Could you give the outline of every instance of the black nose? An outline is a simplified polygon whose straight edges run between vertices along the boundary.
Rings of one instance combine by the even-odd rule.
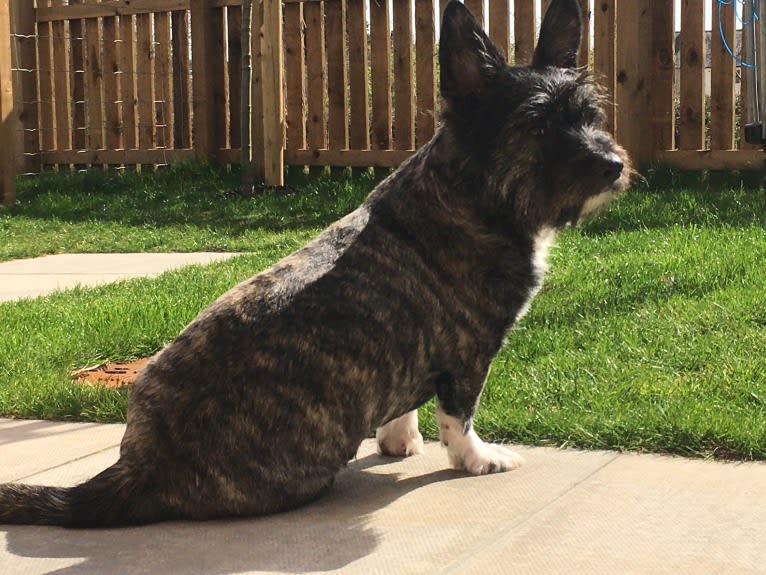
[[[596,176],[605,184],[609,184],[613,183],[621,176],[624,166],[622,161],[615,153],[601,158],[596,163]]]

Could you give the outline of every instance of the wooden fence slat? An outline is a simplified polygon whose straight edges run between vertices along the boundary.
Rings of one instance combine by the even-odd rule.
[[[122,132],[123,148],[128,149],[137,149],[137,125],[136,70],[135,64],[136,42],[134,17],[129,15],[120,17],[120,38],[121,42],[119,54],[120,58],[120,93],[122,116]]]
[[[90,149],[101,149],[105,146],[103,133],[104,123],[102,90],[103,86],[103,73],[101,55],[101,37],[98,19],[94,18],[85,19],[85,84],[87,123],[87,135],[86,146]]]
[[[344,48],[346,40],[345,20],[344,16],[345,0],[325,0],[325,18],[326,28],[325,32],[327,67],[328,133],[328,144],[331,149],[348,149],[347,92],[347,79]]]
[[[673,89],[675,79],[674,48],[675,31],[673,6],[664,0],[650,0],[652,39],[647,44],[651,50],[648,60],[651,67],[651,88],[648,93],[649,103],[651,110],[651,150],[655,151],[666,150],[674,148],[674,125],[675,121]]]
[[[242,25],[242,6],[226,8],[226,14],[228,41],[228,65],[227,69],[228,87],[228,103],[229,119],[228,142],[230,148],[239,148],[241,144],[241,113],[242,101],[241,97],[242,79],[242,47],[241,43]]]
[[[416,30],[416,147],[422,146],[433,136],[435,129],[436,100],[435,93],[435,17],[433,0],[416,0],[415,8]]]
[[[156,146],[162,148],[172,148],[174,131],[172,107],[173,97],[173,82],[171,48],[170,12],[160,12],[155,15],[154,25],[155,29],[155,80],[156,104],[155,114],[156,138]],[[225,125],[225,121],[220,123]]]
[[[191,134],[191,89],[189,40],[189,11],[175,11],[171,13],[172,37],[173,100],[173,120],[174,148],[188,148],[192,147]]]
[[[536,10],[535,0],[514,0],[514,61],[517,65],[522,64],[526,64],[530,62],[534,51],[537,15]]]
[[[739,150],[751,150],[762,147],[758,144],[751,144],[746,141],[744,132],[746,124],[755,120],[755,112],[756,100],[751,93],[753,87],[751,86],[754,70],[752,66],[756,63],[751,59],[753,58],[745,55],[752,53],[752,49],[754,40],[753,35],[753,26],[742,26],[742,47],[741,51],[743,64],[740,68],[741,79],[740,84],[740,137]],[[742,8],[743,11],[742,18],[752,23],[752,16],[748,11],[749,4],[747,2]]]
[[[510,35],[510,11],[509,0],[489,0],[489,35],[493,43],[500,49],[507,59],[509,59]]]
[[[619,39],[620,49],[617,54],[616,67],[617,82],[615,96],[618,103],[616,123],[616,138],[627,150],[637,165],[643,165],[651,159],[652,152],[651,148],[652,136],[651,126],[647,127],[645,119],[650,114],[649,105],[649,96],[652,71],[649,58],[645,55],[646,50],[641,48],[652,45],[651,15],[642,2],[619,2],[619,15],[616,34]],[[636,122],[636,118],[644,118],[643,122]]]
[[[71,48],[70,27],[68,22],[57,21],[51,23],[51,32],[53,39],[53,45],[60,47],[53,51],[53,90],[52,94],[55,117],[55,123],[47,126],[53,129],[55,136],[56,148],[60,150],[72,149],[72,108],[70,82]],[[40,124],[42,137],[46,128],[45,122],[41,117]],[[59,5],[64,0],[55,0],[53,5]],[[41,87],[40,98],[42,107],[43,104],[43,95]]]
[[[710,130],[711,136],[710,149],[727,150],[734,148],[735,114],[735,60],[727,52],[722,39],[718,32],[722,30],[729,45],[734,45],[736,33],[734,11],[728,6],[724,9],[719,5],[718,0],[712,0],[712,23],[711,70],[711,93],[710,97],[711,109]]]
[[[11,142],[15,136],[11,119],[14,106],[13,77],[11,65],[2,65],[0,69],[0,139],[4,142]],[[4,205],[13,205],[16,200],[16,189],[15,185],[16,173],[16,168],[13,154],[3,153],[0,157],[0,202]],[[9,2],[0,4],[0,62],[10,63],[12,55],[11,48],[11,20]]]
[[[120,115],[121,107],[119,103],[119,79],[120,75],[117,28],[117,17],[105,17],[103,21],[103,66],[104,74],[103,87],[105,134],[105,149],[122,149],[122,136]]]
[[[680,95],[681,105],[679,127],[679,148],[686,150],[705,149],[704,86],[705,60],[704,16],[702,0],[681,0],[681,8]]]
[[[287,142],[287,149],[304,149],[306,146],[304,92],[305,88],[304,27],[303,22],[303,5],[298,3],[292,3],[284,5],[284,32],[286,80]]]
[[[193,144],[198,157],[204,159],[213,159],[218,149],[215,124],[221,108],[216,100],[218,85],[223,77],[220,56],[223,52],[220,20],[222,11],[211,8],[207,0],[190,0],[192,64],[194,67],[192,91],[193,109]]]
[[[579,50],[578,62],[580,67],[590,67],[591,49],[591,44],[590,25],[592,14],[590,7],[591,0],[580,0],[580,5],[582,17],[583,29],[584,33],[582,34],[580,47]],[[600,0],[593,0],[597,3]]]
[[[85,62],[84,29],[82,19],[69,20],[70,52],[71,62],[69,67],[70,73],[70,82],[72,106],[71,124],[72,128],[72,149],[81,150],[86,149],[86,134],[87,128],[86,124],[85,79]],[[70,6],[81,4],[83,0],[70,0]]]
[[[615,110],[616,76],[615,70],[616,54],[616,0],[596,0],[596,7],[594,15],[594,75],[605,88],[607,93],[608,102],[605,106],[606,118],[605,128],[611,133],[615,134]]]
[[[392,127],[393,140],[395,149],[414,149],[413,77],[412,54],[413,31],[412,26],[413,14],[411,0],[393,0],[393,72],[395,80],[393,84],[395,93],[394,123]]]
[[[366,27],[366,2],[351,1],[347,3],[347,18],[349,69],[349,137],[350,147],[357,150],[365,150],[370,148],[370,134],[368,88],[368,43]]]
[[[263,60],[263,43],[260,36],[264,21],[263,0],[253,0],[251,14],[251,37],[250,46],[251,50],[250,109],[250,156],[252,160],[252,169],[243,170],[243,176],[248,177],[252,172],[253,184],[265,180],[265,160],[266,152],[265,136],[263,128],[264,122],[264,103],[263,99],[264,93],[262,86],[263,76],[263,69],[261,64]],[[243,182],[246,186],[252,182]]]
[[[38,70],[40,123],[40,145],[42,150],[51,150],[56,149],[56,135],[55,128],[60,121],[65,126],[66,119],[59,120],[55,115],[54,96],[54,75],[55,65],[53,57],[54,52],[53,48],[54,42],[50,22],[37,23],[39,69]],[[66,53],[63,49],[58,53]]]
[[[154,124],[155,82],[154,67],[154,52],[152,28],[152,14],[140,14],[135,16],[136,26],[136,61],[137,97],[138,148],[149,149],[156,147]]]
[[[390,149],[392,136],[391,129],[391,113],[392,109],[390,75],[391,46],[389,28],[389,5],[387,0],[370,0],[370,42],[371,56],[372,134],[371,143],[373,149]]]
[[[481,25],[484,28],[484,0],[465,0],[465,5]]]
[[[307,78],[307,143],[310,148],[327,148],[327,141],[325,107],[325,76],[326,64],[324,38],[324,2],[312,2],[304,4],[304,17],[306,24],[306,56]]]
[[[214,153],[220,148],[225,146],[228,130],[225,111],[228,102],[226,92],[226,74],[224,58],[225,51],[224,46],[225,36],[224,7],[213,8],[210,14],[210,20],[208,24],[212,33],[212,45],[206,55],[206,65],[211,67],[209,73],[212,79],[210,89],[212,97],[212,109],[213,139]]]
[[[264,147],[264,183],[268,186],[284,186],[284,144],[285,140],[283,106],[283,43],[282,31],[283,17],[281,0],[263,0],[263,30],[262,49],[263,59],[261,66],[263,77],[263,97],[264,109],[270,111],[263,116]]]
[[[447,4],[448,4],[450,0],[439,0],[439,21],[441,21],[441,17]]]

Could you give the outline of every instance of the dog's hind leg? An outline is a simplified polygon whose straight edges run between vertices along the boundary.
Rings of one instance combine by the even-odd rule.
[[[398,457],[404,457],[423,453],[424,445],[422,436],[418,428],[418,415],[417,410],[413,410],[390,421],[376,430],[376,438],[379,454]]]
[[[440,374],[436,381],[437,401],[436,413],[441,443],[446,447],[450,463],[455,469],[463,469],[474,475],[478,475],[508,471],[519,467],[525,461],[520,455],[501,445],[483,442],[473,429],[473,416],[483,384],[478,385],[478,392],[473,392],[471,386],[458,386],[451,374]]]

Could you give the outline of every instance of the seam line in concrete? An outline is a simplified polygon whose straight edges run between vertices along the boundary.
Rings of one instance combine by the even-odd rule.
[[[119,446],[120,442],[119,442],[91,452],[85,455],[74,458],[62,463],[50,466],[50,467],[38,470],[33,473],[11,480],[10,483],[24,482],[29,479],[37,475],[61,468],[86,459],[96,455],[98,455]]]

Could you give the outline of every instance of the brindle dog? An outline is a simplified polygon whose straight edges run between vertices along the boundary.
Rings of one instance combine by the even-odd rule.
[[[626,186],[631,172],[626,154],[602,128],[601,93],[594,81],[576,66],[582,20],[576,0],[553,0],[546,14],[531,65],[511,67],[461,3],[453,1],[444,9],[439,56],[444,119],[434,138],[377,187],[359,208],[328,228],[308,245],[222,295],[148,364],[134,385],[118,463],[73,489],[10,484],[0,485],[0,522],[86,526],[137,524],[177,518],[199,519],[272,513],[301,505],[329,489],[336,474],[377,426],[380,451],[392,455],[409,455],[422,450],[415,409],[436,394],[441,438],[453,466],[477,475],[516,468],[522,459],[504,446],[482,443],[471,424],[491,361],[543,282],[547,249],[559,228],[578,222]]]

